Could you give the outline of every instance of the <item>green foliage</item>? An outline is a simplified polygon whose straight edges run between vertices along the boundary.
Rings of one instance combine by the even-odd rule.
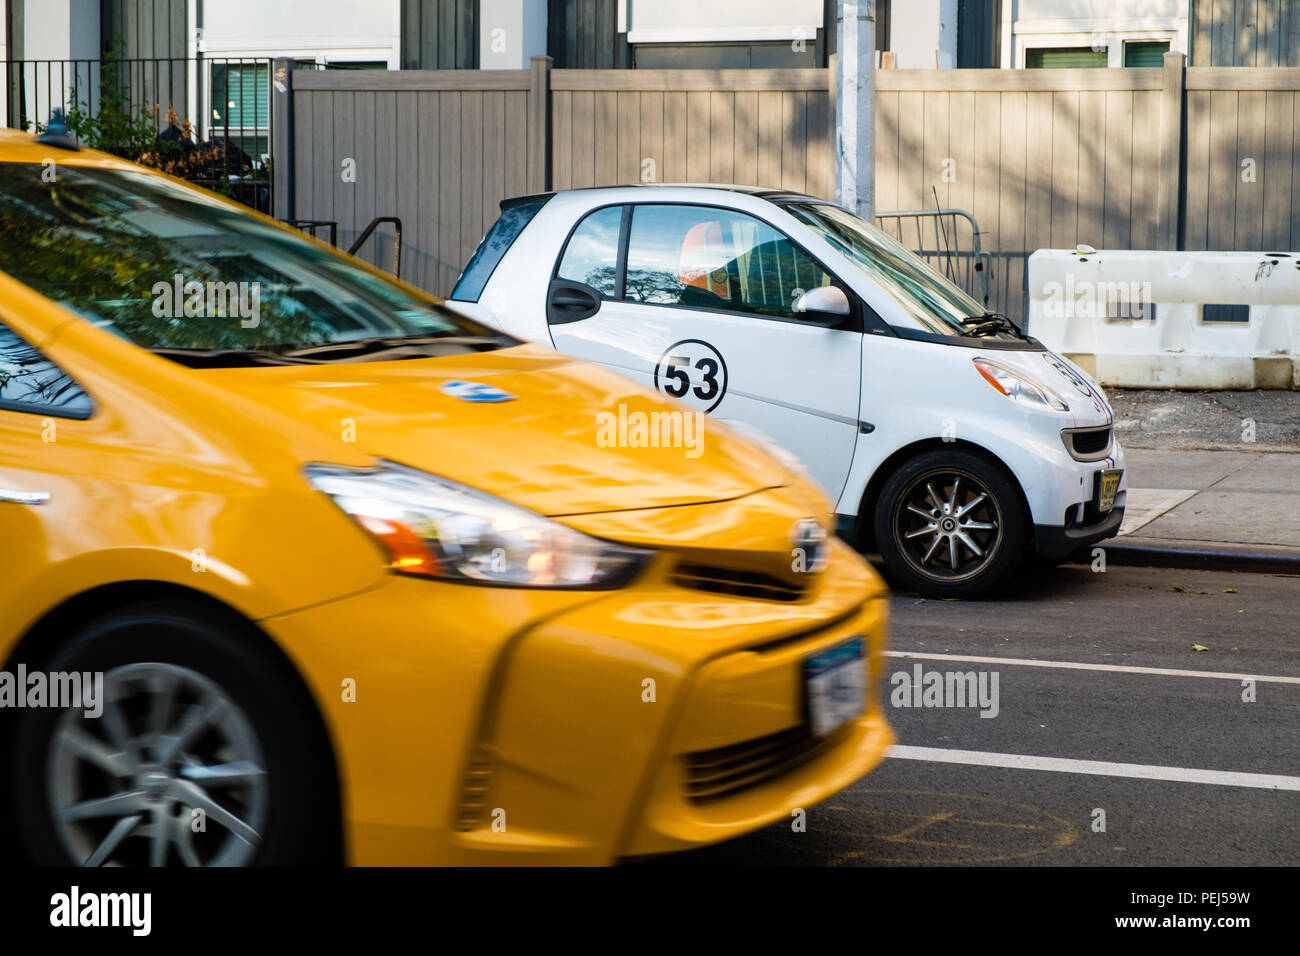
[[[124,59],[121,38],[115,38],[107,57],[99,62],[98,102],[94,110],[86,100],[75,100],[77,89],[69,88],[69,98],[75,101],[63,116],[67,130],[83,145],[190,181],[230,198],[246,200],[248,195],[241,196],[226,173],[237,173],[263,184],[269,181],[269,169],[228,168],[226,153],[218,143],[202,143],[197,140],[195,125],[188,119],[182,121],[170,103],[160,124],[161,104],[133,103],[129,80],[129,61]],[[159,139],[159,127],[174,127],[180,131],[179,141]],[[48,125],[38,122],[34,124],[37,133],[45,132]]]
[[[86,102],[77,103],[67,111],[65,119],[68,129],[82,143],[90,148],[108,152],[135,161],[148,154],[169,152],[180,148],[174,143],[160,143],[157,137],[157,105],[150,109],[142,104],[133,111],[124,85],[117,76],[117,64],[113,61],[103,61],[101,68],[103,79],[97,112],[92,112]]]

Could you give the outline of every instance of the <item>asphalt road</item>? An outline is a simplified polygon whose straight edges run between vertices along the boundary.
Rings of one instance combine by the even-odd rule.
[[[880,768],[840,795],[808,809],[805,833],[785,822],[739,840],[673,858],[669,865],[1297,865],[1300,852],[1300,578],[1254,574],[1115,567],[1099,575],[1082,565],[1042,572],[1012,596],[992,602],[931,601],[903,594],[894,596],[890,674],[974,670],[991,692],[993,672],[998,675],[997,716],[984,718],[976,708],[886,706],[902,745]],[[1255,677],[1253,702],[1244,701],[1243,675]],[[972,662],[929,655],[994,658],[994,662]],[[892,681],[883,692],[902,694]]]

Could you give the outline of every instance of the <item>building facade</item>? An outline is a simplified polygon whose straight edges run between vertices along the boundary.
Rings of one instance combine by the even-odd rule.
[[[560,69],[721,69],[825,67],[835,51],[837,0],[364,0],[16,0],[0,0],[0,61],[5,61],[0,110],[9,126],[30,126],[47,120],[52,108],[81,104],[94,111],[109,79],[128,90],[131,101],[191,121],[201,137],[218,128],[255,157],[264,152],[269,138],[270,58],[289,57],[302,69],[525,69],[534,56],[549,55]],[[877,64],[894,69],[1002,68],[1006,69],[1155,67],[1167,52],[1185,52],[1194,66],[1300,66],[1300,0],[874,0]],[[98,60],[119,60],[107,73]]]

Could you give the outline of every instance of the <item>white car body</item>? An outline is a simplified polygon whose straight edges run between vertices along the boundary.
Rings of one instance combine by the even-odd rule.
[[[841,532],[867,546],[872,540],[872,507],[891,471],[922,450],[965,448],[1000,462],[1019,485],[1037,553],[1053,560],[1117,532],[1126,498],[1123,453],[1113,435],[1113,412],[1101,390],[1082,371],[1028,339],[926,335],[896,287],[892,293],[821,233],[789,211],[825,201],[744,187],[660,186],[578,189],[525,200],[540,205],[501,256],[508,234],[487,237],[448,304],[492,326],[622,372],[647,386],[674,394],[685,380],[673,368],[678,361],[692,384],[681,400],[722,420],[742,422],[792,452],[836,503]],[[628,263],[632,213],[623,221],[621,207],[705,207],[758,219],[804,250],[856,303],[857,326],[834,328],[798,316],[787,317],[604,297],[591,317],[547,321],[552,284],[571,235],[591,212],[620,206],[620,250],[614,278]],[[985,358],[1065,399],[1068,411],[1039,405],[995,391],[971,360]],[[1079,460],[1066,444],[1067,429],[1103,429],[1108,441]],[[1097,489],[1101,471],[1122,471],[1112,510],[1100,511]],[[728,290],[722,266],[704,280],[710,301]],[[698,282],[698,273],[680,273],[680,282]],[[712,373],[715,352],[726,368]],[[646,212],[645,223],[668,214]],[[597,231],[595,219],[583,236]]]

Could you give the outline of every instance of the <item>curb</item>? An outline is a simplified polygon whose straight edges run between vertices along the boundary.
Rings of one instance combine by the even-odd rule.
[[[1252,546],[1205,544],[1154,545],[1125,542],[1112,538],[1075,552],[1070,558],[1088,564],[1092,559],[1092,548],[1103,548],[1109,563],[1127,566],[1231,571],[1269,574],[1300,575],[1300,551],[1270,550]]]

